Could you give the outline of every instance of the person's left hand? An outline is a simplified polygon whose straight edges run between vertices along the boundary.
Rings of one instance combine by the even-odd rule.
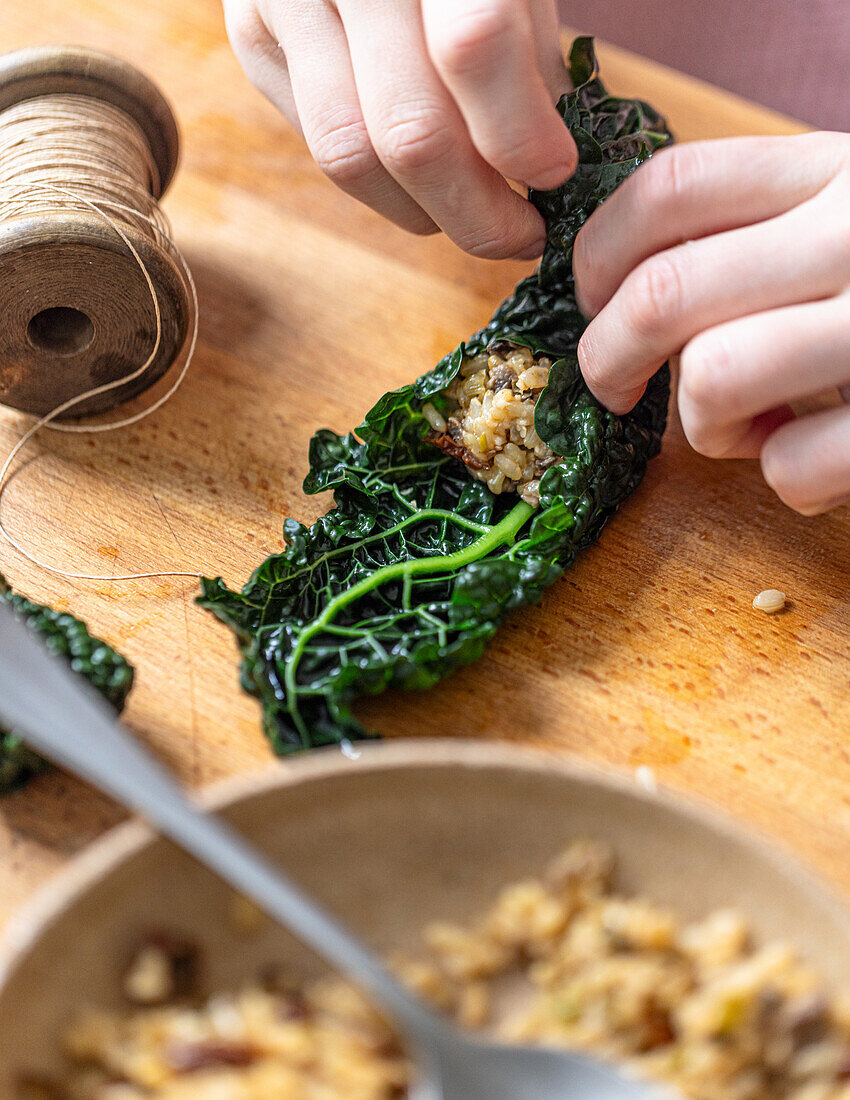
[[[652,373],[668,358],[680,353],[678,404],[684,430],[694,449],[710,457],[760,457],[764,478],[787,505],[806,515],[815,515],[850,500],[850,404],[796,418],[789,403],[838,387],[850,402],[850,134],[818,133],[787,137],[757,137],[685,144],[657,153],[595,211],[577,237],[574,264],[580,308],[592,320],[579,345],[579,361],[589,388],[606,407],[620,414],[634,406]]]

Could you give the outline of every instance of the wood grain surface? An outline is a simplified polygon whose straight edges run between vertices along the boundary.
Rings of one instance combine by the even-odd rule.
[[[135,428],[93,438],[44,435],[6,493],[4,516],[11,531],[57,566],[112,574],[160,568],[192,568],[240,583],[267,553],[280,549],[283,517],[313,518],[328,502],[301,494],[308,438],[320,426],[349,429],[380,393],[419,374],[484,320],[528,265],[490,264],[463,256],[443,238],[409,238],[325,182],[287,126],[247,83],[227,45],[217,0],[33,1],[4,9],[0,50],[48,41],[90,44],[122,54],[148,72],[174,102],[183,132],[183,163],[166,204],[197,280],[202,306],[198,357],[182,390],[167,407]],[[765,487],[753,462],[710,462],[690,452],[674,417],[664,445],[643,486],[541,606],[514,616],[481,661],[426,694],[377,698],[361,711],[374,726],[392,735],[466,735],[542,743],[581,757],[630,769],[646,764],[670,787],[693,791],[791,844],[840,884],[850,888],[850,835],[849,512],[804,520],[784,508]],[[269,761],[254,703],[238,690],[235,646],[229,632],[191,604],[197,586],[190,580],[71,582],[52,577],[0,546],[0,564],[15,587],[79,614],[134,661],[139,674],[126,719],[187,782],[196,786]],[[68,777],[53,773],[0,803],[0,921],[54,870],[121,815],[108,802]],[[666,112],[681,139],[751,132],[795,132],[798,124],[616,50],[601,49],[605,73],[614,91],[642,94]],[[785,589],[793,605],[773,619],[752,611],[752,597],[766,586]],[[26,421],[12,412],[0,413],[0,445],[10,447]]]

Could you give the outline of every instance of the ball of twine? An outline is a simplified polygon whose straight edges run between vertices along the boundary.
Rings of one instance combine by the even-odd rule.
[[[150,294],[155,318],[155,342],[146,360],[128,374],[70,398],[36,420],[13,447],[0,468],[0,535],[31,563],[54,574],[73,579],[123,581],[166,576],[200,577],[199,570],[163,570],[117,576],[68,571],[40,560],[7,531],[2,518],[2,503],[11,468],[23,448],[42,430],[89,434],[117,430],[141,421],[163,406],[181,386],[194,356],[198,331],[198,302],[195,284],[188,263],[174,240],[170,222],[154,197],[160,192],[159,172],[147,139],[133,119],[118,107],[86,95],[52,94],[26,99],[0,113],[0,224],[22,218],[37,218],[77,211],[96,214],[118,236],[138,266]],[[183,351],[183,361],[171,386],[156,400],[138,413],[114,421],[69,425],[55,420],[81,403],[141,378],[154,364],[162,342],[162,317],[157,291],[147,267],[128,236],[134,230],[143,233],[159,248],[169,252],[185,276],[192,306],[189,336]]]

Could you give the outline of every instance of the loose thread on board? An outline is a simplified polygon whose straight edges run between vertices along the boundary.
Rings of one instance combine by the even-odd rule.
[[[0,536],[29,562],[53,574],[71,579],[111,581],[127,581],[169,576],[198,578],[199,570],[160,570],[133,574],[109,575],[68,571],[40,560],[9,533],[2,517],[2,506],[10,471],[20,452],[43,429],[78,434],[89,434],[112,431],[135,424],[161,408],[179,390],[193,359],[197,343],[199,310],[196,286],[189,265],[173,238],[170,223],[153,196],[159,174],[146,139],[132,119],[117,108],[86,96],[52,95],[26,100],[0,115],[0,224],[18,217],[81,210],[96,214],[115,232],[137,264],[151,296],[156,328],[153,348],[145,361],[130,373],[64,401],[31,424],[11,450],[0,468]],[[184,275],[191,299],[190,331],[177,376],[165,393],[138,413],[102,424],[57,424],[54,420],[83,402],[138,380],[155,363],[163,338],[162,314],[154,280],[119,219],[129,227],[141,229],[176,258]]]

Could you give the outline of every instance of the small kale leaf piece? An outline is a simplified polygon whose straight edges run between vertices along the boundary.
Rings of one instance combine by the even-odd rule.
[[[649,459],[658,451],[665,424],[670,375],[665,367],[654,376],[637,407],[618,418],[600,406],[583,382],[575,351],[586,323],[577,306],[572,270],[572,245],[583,222],[643,160],[672,139],[661,117],[643,102],[609,96],[601,82],[591,39],[577,39],[569,56],[574,89],[557,105],[581,152],[578,171],[563,187],[529,195],[547,222],[547,242],[538,272],[522,281],[483,328],[414,382],[382,396],[353,434],[318,431],[310,446],[305,492],[333,491],[334,507],[308,528],[290,519],[284,527],[287,549],[263,562],[240,592],[231,591],[220,578],[204,580],[198,602],[234,630],[242,654],[242,686],[260,700],[265,731],[278,754],[368,736],[351,711],[356,699],[391,687],[426,689],[457,667],[477,659],[507,613],[538,601],[642,479]],[[445,456],[429,443],[425,403],[446,414],[446,390],[465,360],[504,340],[554,360],[534,414],[537,433],[562,460],[543,472],[536,508],[511,493],[493,494],[456,459]]]
[[[83,622],[67,612],[58,612],[45,605],[36,603],[12,590],[0,574],[0,599],[15,612],[44,643],[48,651],[65,659],[73,671],[84,677],[119,713],[133,685],[134,670],[127,660],[105,643],[92,636]],[[27,746],[15,732],[0,727],[0,796],[20,786],[33,776],[47,769],[50,765]]]

